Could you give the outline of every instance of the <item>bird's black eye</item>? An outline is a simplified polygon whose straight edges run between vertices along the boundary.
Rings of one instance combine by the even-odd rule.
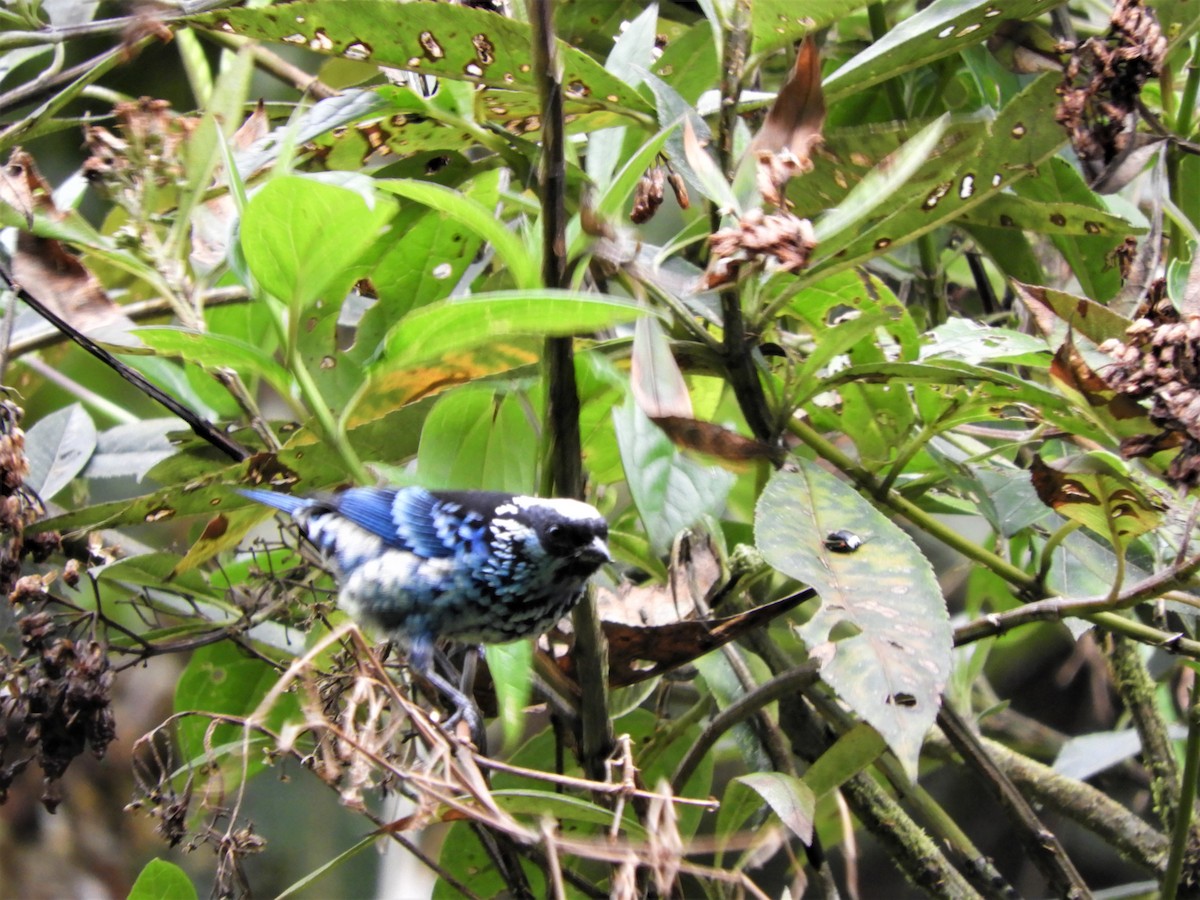
[[[562,526],[557,524],[551,524],[546,530],[546,535],[549,537],[557,537],[563,530]]]

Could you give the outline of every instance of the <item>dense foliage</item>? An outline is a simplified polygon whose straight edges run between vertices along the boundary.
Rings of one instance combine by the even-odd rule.
[[[190,5],[121,17],[102,4],[22,0],[0,10],[1,221],[7,228],[6,402],[0,411],[1,579],[12,603],[0,663],[0,792],[11,827],[39,801],[77,836],[55,872],[49,838],[0,853],[5,881],[79,893],[99,864],[86,835],[151,822],[161,841],[108,848],[108,889],[138,897],[361,892],[375,845],[387,848],[381,876],[415,894],[413,859],[429,865],[435,895],[897,896],[901,885],[934,896],[1086,895],[1101,886],[1174,897],[1200,890],[1200,829],[1193,815],[1200,760],[1194,489],[1200,477],[1200,195],[1193,137],[1200,76],[1200,21],[1188,2],[753,0],[404,3],[382,0]],[[583,497],[606,514],[613,556],[585,602],[547,639],[488,648],[473,691],[493,726],[485,753],[437,724],[449,711],[384,643],[347,621],[324,563],[288,523],[234,492],[239,484],[303,493],[381,482]],[[300,854],[282,857],[317,794],[341,804]],[[103,759],[104,790],[71,780],[89,752]]]

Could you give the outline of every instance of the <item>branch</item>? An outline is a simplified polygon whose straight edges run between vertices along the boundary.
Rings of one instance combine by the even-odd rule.
[[[980,740],[963,720],[948,705],[943,704],[938,714],[938,724],[952,746],[959,752],[965,763],[977,773],[989,791],[1000,804],[1017,828],[1017,835],[1030,859],[1047,880],[1054,895],[1067,898],[1091,897],[1088,887],[1066,854],[1055,834],[1043,825],[1032,808],[1016,787],[985,750]]]
[[[251,456],[250,451],[228,437],[224,432],[186,407],[151,383],[146,378],[97,344],[50,310],[23,288],[16,284],[8,270],[0,266],[0,278],[16,296],[28,305],[60,331],[88,352],[115,371],[119,376],[188,424],[195,434],[235,461],[239,462]]]

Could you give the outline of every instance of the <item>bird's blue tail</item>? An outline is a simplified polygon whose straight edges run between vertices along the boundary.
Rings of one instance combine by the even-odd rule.
[[[292,515],[298,511],[313,504],[310,499],[275,492],[267,490],[250,488],[245,489],[239,488],[237,492],[250,499]]]

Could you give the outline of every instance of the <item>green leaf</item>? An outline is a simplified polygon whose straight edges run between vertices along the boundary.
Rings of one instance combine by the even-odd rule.
[[[214,724],[204,713],[219,713],[238,718],[249,717],[279,679],[280,673],[265,661],[251,656],[231,641],[222,641],[197,650],[179,679],[175,689],[174,712],[194,711],[199,715],[183,717],[177,724],[177,736],[183,761],[195,766],[209,758],[209,748],[222,748],[239,756],[244,741],[248,755],[231,766],[234,771],[244,771],[248,776],[264,768],[263,754],[257,750],[258,734],[233,724]],[[266,716],[265,724],[273,730],[300,717],[299,702],[296,693],[283,694]]]
[[[1044,340],[1012,329],[984,325],[970,320],[956,317],[933,329],[931,333],[932,341],[922,348],[922,359],[944,358],[961,360],[973,365],[986,361],[994,363],[1004,362],[1014,365],[1028,365],[1043,369],[1049,366],[1052,352]]]
[[[529,639],[488,647],[486,653],[488,667],[493,676],[504,734],[505,746],[513,747],[525,728],[525,710],[531,700],[533,684],[533,660],[534,644]]]
[[[395,214],[396,204],[388,198],[375,198],[370,202],[358,191],[320,181],[313,177],[281,176],[273,179],[251,197],[242,217],[240,231],[241,246],[251,273],[264,290],[291,306],[295,315],[321,297],[340,305],[342,296],[324,297],[339,282],[344,287],[366,273],[355,267],[365,252],[383,233],[387,222]]]
[[[819,756],[805,773],[803,780],[817,800],[824,797],[870,765],[885,750],[885,744],[878,731],[869,725],[861,723],[839,736],[836,742]]]
[[[84,469],[97,446],[97,433],[94,423],[81,404],[75,403],[51,413],[33,425],[26,434],[26,454],[31,469],[25,483],[45,500],[50,500]]]
[[[293,382],[291,375],[270,356],[262,346],[272,343],[264,338],[263,345],[255,345],[237,338],[206,332],[201,332],[175,326],[150,326],[131,330],[148,347],[164,356],[180,358],[208,369],[231,369],[246,378],[258,376],[265,378],[275,390],[288,397],[292,392]]]
[[[476,255],[485,238],[461,219],[440,209],[423,210],[417,206],[410,218],[408,209],[403,209],[395,224],[398,235],[372,271],[372,281],[378,294],[378,303],[365,314],[355,339],[364,354],[374,351],[390,326],[411,310],[448,297]],[[500,170],[478,174],[464,190],[465,198],[486,210],[494,207],[499,198]]]
[[[829,26],[848,16],[857,10],[868,5],[869,0],[806,0],[801,4],[793,0],[755,0],[752,8],[751,21],[752,51],[757,54],[763,54],[778,48],[792,45],[807,35]]]
[[[116,426],[100,433],[97,437],[96,447],[82,474],[87,479],[130,477],[140,482],[150,469],[177,451],[168,438],[171,432],[180,429],[179,420],[174,418],[154,418]]]
[[[879,731],[913,778],[923,738],[934,722],[951,667],[952,633],[944,600],[932,568],[909,536],[850,487],[812,463],[798,459],[796,472],[777,471],[763,492],[754,517],[757,545],[770,564],[781,572],[817,589],[822,607],[798,630],[814,657],[822,660],[821,675],[848,705]],[[824,546],[826,535],[836,530],[849,530],[864,541],[854,553],[834,553]]]
[[[161,859],[153,859],[144,866],[130,890],[127,900],[196,900],[198,895],[195,887],[185,872],[175,864]]]
[[[1130,474],[1127,463],[1114,455],[1103,451],[1092,451],[1048,464],[1036,456],[1029,470],[1041,501],[1069,519],[1087,527],[1123,550],[1133,539],[1156,528],[1163,522],[1165,507],[1161,501],[1147,492]]]
[[[450,392],[438,399],[424,424],[417,459],[418,483],[432,489],[485,489],[524,493],[533,492],[538,440],[529,413],[516,393],[498,396],[492,391],[468,387]]]
[[[614,409],[612,415],[629,490],[656,555],[667,552],[680,531],[694,524],[704,516],[718,514],[735,480],[734,474],[718,467],[704,465],[681,453],[670,440],[638,407],[630,394],[622,407]]]
[[[1034,16],[1046,11],[1046,0],[1010,0],[1001,5],[992,0],[937,0],[922,10],[906,18],[824,80],[824,89],[827,100],[832,103],[854,92],[864,91],[878,83],[981,43],[1006,21]]]
[[[371,373],[409,368],[514,336],[566,336],[586,334],[634,320],[650,311],[634,302],[609,296],[568,291],[544,289],[494,292],[434,304],[415,310],[398,323],[388,336],[383,357],[374,363]]]
[[[766,802],[782,823],[806,845],[812,843],[816,800],[813,791],[805,782],[794,776],[778,772],[759,772],[740,776],[734,779],[730,786],[732,792],[737,784],[753,792]]]
[[[823,254],[833,254],[848,242],[845,234],[869,216],[908,181],[929,158],[945,133],[949,120],[948,114],[936,119],[865,175],[832,212],[818,220],[814,227]]]
[[[381,179],[375,183],[381,189],[415,201],[445,214],[471,230],[490,245],[511,275],[517,288],[534,289],[540,284],[540,275],[536,258],[519,238],[496,216],[493,208],[450,188],[432,182],[394,179],[388,180]]]
[[[1045,230],[1079,282],[1083,294],[1100,303],[1111,300],[1122,287],[1120,268],[1112,263],[1112,252],[1127,236],[1144,232],[1144,228],[1109,213],[1105,201],[1088,187],[1079,171],[1065,159],[1055,157],[1043,164],[1035,176],[1021,180],[1013,187],[1019,197],[1011,197],[1010,203],[1022,198],[1040,201],[1047,207],[1059,207],[1058,214],[1064,220],[1070,221],[1062,207],[1078,210],[1077,217],[1082,220],[1083,232],[1073,229],[1067,234],[1063,228],[1030,230]]]
[[[321,53],[494,88],[536,93],[534,74],[528,60],[533,38],[528,24],[480,10],[447,4],[408,4],[401,6],[387,0],[304,0],[281,7],[224,10],[191,18],[192,25],[222,32],[303,47]],[[599,109],[624,114],[652,115],[652,110],[640,95],[586,54],[558,40],[558,51],[567,112],[577,114]]]

